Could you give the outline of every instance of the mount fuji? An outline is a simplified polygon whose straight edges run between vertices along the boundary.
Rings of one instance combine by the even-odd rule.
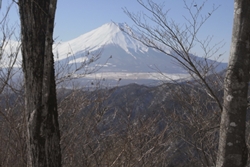
[[[129,28],[129,25],[111,22],[103,25],[100,27],[67,42],[58,42],[54,44],[55,66],[56,71],[60,73],[61,77],[69,75],[75,77],[75,81],[82,83],[93,83],[94,80],[104,80],[109,82],[117,83],[118,80],[120,84],[136,83],[141,84],[146,84],[155,83],[170,79],[178,79],[188,77],[187,71],[175,64],[173,59],[158,51],[152,48],[147,47],[140,42],[136,40],[122,30]],[[226,63],[221,63],[220,68],[226,67]]]
[[[100,27],[78,37],[72,40],[55,45],[55,49],[56,61],[70,64],[70,63],[75,64],[74,69],[83,62],[92,61],[91,55],[100,55],[99,59],[86,66],[89,70],[97,68],[100,69],[92,74],[84,76],[84,79],[103,79],[118,80],[122,79],[124,83],[135,82],[140,83],[165,80],[170,78],[173,79],[180,79],[188,76],[186,71],[175,64],[173,59],[154,49],[148,47],[139,42],[123,31],[123,29],[130,28],[125,24],[120,24],[112,22],[103,25]],[[220,68],[226,67],[226,63],[221,63]],[[80,71],[76,73],[82,73]]]
[[[112,22],[104,25],[83,35],[82,35],[75,39],[65,42],[58,44],[55,49],[57,54],[59,55],[57,61],[67,61],[70,63],[74,62],[79,63],[88,59],[86,55],[90,53],[93,55],[100,53],[100,57],[97,61],[92,64],[92,69],[94,64],[95,67],[102,67],[97,73],[101,73],[109,78],[114,78],[107,75],[115,72],[117,76],[126,73],[132,73],[137,74],[142,73],[146,74],[159,71],[170,74],[184,74],[183,69],[173,65],[173,61],[167,56],[153,49],[147,47],[140,42],[134,39],[121,30],[128,27],[126,24],[117,24]]]

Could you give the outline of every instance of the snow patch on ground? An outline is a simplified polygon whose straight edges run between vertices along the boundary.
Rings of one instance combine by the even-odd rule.
[[[89,60],[88,59],[87,57],[81,57],[70,61],[69,62],[68,64],[81,63],[83,63]]]

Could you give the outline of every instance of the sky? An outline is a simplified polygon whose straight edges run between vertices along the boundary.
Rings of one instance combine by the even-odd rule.
[[[142,11],[145,11],[143,7],[135,0],[66,0],[58,0],[55,23],[54,38],[58,41],[62,41],[64,42],[75,38],[94,29],[99,27],[104,24],[110,22],[123,23],[127,23],[128,25],[133,27],[134,24],[128,16],[124,12],[125,8],[135,14]],[[228,61],[232,30],[233,18],[233,8],[234,0],[208,0],[205,6],[203,15],[207,15],[214,6],[219,8],[215,11],[211,17],[204,25],[198,37],[205,40],[207,36],[213,36],[213,40],[212,43],[216,43],[223,40],[225,46],[221,49],[224,54],[221,61]],[[176,22],[182,24],[184,20],[182,16],[188,16],[187,12],[184,8],[183,0],[155,0],[153,1],[160,4],[164,3],[164,9],[169,10],[169,19],[172,19]],[[13,5],[10,12],[9,19],[11,24],[19,25],[18,6]],[[5,10],[7,5],[12,1],[10,0],[3,0],[1,12]],[[203,0],[185,0],[189,4],[193,1],[199,6]]]

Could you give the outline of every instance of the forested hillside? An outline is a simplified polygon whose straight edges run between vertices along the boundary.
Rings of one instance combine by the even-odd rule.
[[[220,111],[213,102],[206,92],[194,82],[187,82],[183,83],[168,83],[152,87],[142,85],[132,84],[124,86],[109,88],[100,88],[95,90],[89,91],[85,89],[58,89],[58,101],[59,119],[61,135],[63,166],[145,166],[149,167],[158,166],[211,166],[215,164],[219,129]],[[25,166],[26,160],[25,125],[24,119],[23,96],[23,92],[15,93],[11,91],[6,92],[1,97],[1,105],[4,110],[1,111],[0,133],[0,158],[3,166]],[[222,89],[217,91],[222,98]]]

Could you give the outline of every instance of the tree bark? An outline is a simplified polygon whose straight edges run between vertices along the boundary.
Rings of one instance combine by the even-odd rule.
[[[57,107],[56,90],[54,68],[54,62],[52,50],[53,40],[54,19],[55,15],[57,0],[18,0],[21,24],[23,67],[25,82],[25,103],[27,127],[28,137],[27,136],[28,158],[28,166],[33,166],[37,167],[40,166],[61,167],[61,162],[60,135],[58,119]]]
[[[250,0],[235,0],[234,22],[233,29],[229,64],[224,82],[224,102],[220,128],[219,148],[217,158],[217,162],[216,167],[242,167],[246,166],[247,161],[248,157],[248,151],[245,140],[246,113],[247,109],[248,81],[249,82],[250,54]]]

